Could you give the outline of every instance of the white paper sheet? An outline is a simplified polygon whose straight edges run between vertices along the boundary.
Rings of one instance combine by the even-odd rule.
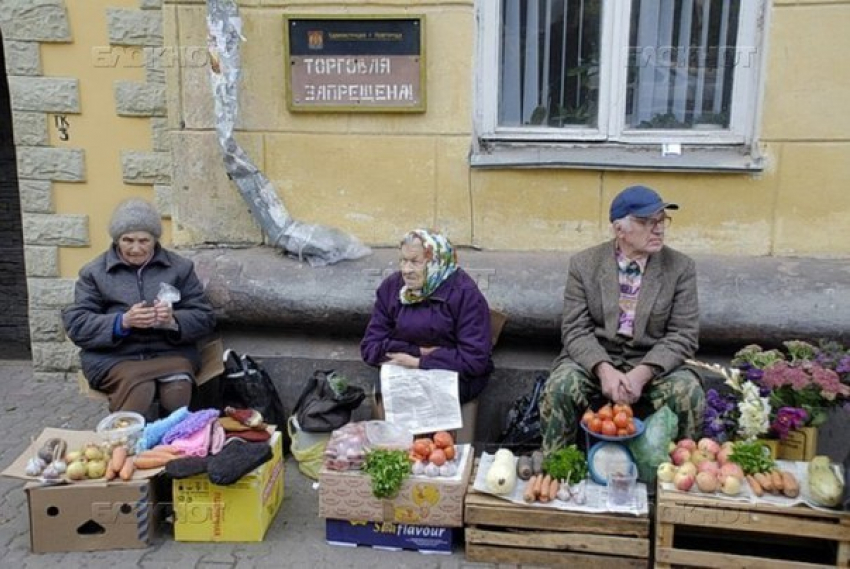
[[[547,503],[536,502],[531,504],[526,503],[522,498],[528,481],[518,480],[513,492],[506,495],[499,495],[493,494],[487,489],[485,480],[486,474],[494,459],[494,455],[482,452],[473,486],[476,491],[489,494],[502,499],[531,508],[546,508],[591,513],[612,513],[638,515],[648,515],[647,491],[645,483],[637,483],[634,501],[631,505],[626,505],[622,507],[609,507],[607,501],[607,487],[596,484],[590,478],[586,482],[586,501],[583,505],[576,504],[573,500],[565,501],[555,499]]]
[[[393,365],[383,365],[380,372],[381,390],[386,420],[407,429],[414,434],[428,433],[441,430],[453,430],[463,427],[459,400],[458,381],[458,374],[452,371],[411,369]]]

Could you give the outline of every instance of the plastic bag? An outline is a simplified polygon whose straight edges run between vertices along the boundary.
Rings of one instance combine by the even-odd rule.
[[[324,452],[324,463],[327,469],[338,471],[353,470],[360,470],[365,459],[366,445],[366,429],[365,422],[353,422],[333,431],[328,442]]]
[[[406,450],[410,449],[413,443],[413,435],[410,431],[403,427],[386,421],[368,421],[366,424],[366,450],[380,449],[393,450]]]
[[[678,428],[678,418],[665,404],[645,421],[645,430],[643,434],[631,441],[628,445],[637,466],[640,480],[648,485],[653,485],[655,481],[657,468],[663,462],[669,460],[668,448],[669,444],[676,435]]]
[[[160,284],[158,293],[156,299],[161,304],[165,304],[170,307],[181,300],[181,294],[179,290],[173,286],[162,281]],[[157,324],[153,327],[160,328],[169,328],[174,329],[176,328],[176,324]]]
[[[309,433],[299,430],[295,417],[290,417],[287,423],[287,432],[291,441],[290,449],[293,456],[298,462],[298,468],[304,475],[314,480],[318,480],[319,473],[324,461],[324,454],[330,433]]]

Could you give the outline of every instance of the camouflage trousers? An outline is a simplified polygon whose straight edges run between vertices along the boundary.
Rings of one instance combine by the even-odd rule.
[[[566,360],[553,370],[548,378],[540,404],[541,426],[543,442],[543,451],[547,454],[557,449],[576,442],[576,436],[580,430],[579,423],[581,416],[593,400],[606,398],[602,393],[599,381],[574,362]],[[655,377],[645,386],[641,399],[648,401],[655,411],[666,404],[678,419],[678,440],[685,437],[695,438],[701,433],[705,406],[705,396],[698,377],[694,372],[686,368],[679,368],[666,375]],[[630,369],[627,365],[618,367],[624,372]]]

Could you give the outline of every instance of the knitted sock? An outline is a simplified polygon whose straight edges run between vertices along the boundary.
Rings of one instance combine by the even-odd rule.
[[[185,419],[189,414],[188,408],[181,407],[166,417],[145,426],[142,435],[139,439],[136,446],[136,451],[141,452],[152,448],[161,442],[162,437],[173,427]]]
[[[189,456],[171,460],[166,464],[165,469],[166,474],[173,478],[178,479],[186,478],[192,476],[206,472],[208,467],[208,459],[205,457]]]
[[[272,449],[266,442],[245,442],[238,439],[230,439],[219,453],[208,459],[208,473],[210,481],[218,485],[229,485],[234,483],[244,476],[263,464],[272,458]]]

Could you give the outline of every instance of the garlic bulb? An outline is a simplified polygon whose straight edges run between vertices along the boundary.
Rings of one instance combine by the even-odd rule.
[[[46,466],[46,462],[41,458],[36,456],[29,459],[25,469],[25,473],[29,476],[37,476],[42,473],[42,472]]]

